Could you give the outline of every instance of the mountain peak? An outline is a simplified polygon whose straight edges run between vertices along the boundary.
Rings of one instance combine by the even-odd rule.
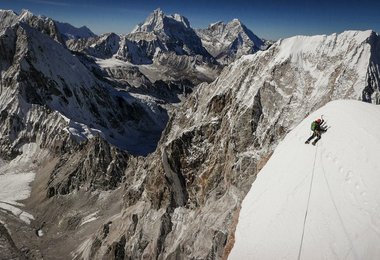
[[[172,18],[178,22],[182,23],[186,28],[190,28],[190,24],[187,18],[183,16],[178,14],[173,14],[175,15],[171,15],[170,18]]]
[[[216,26],[221,24],[225,24],[224,23],[223,21],[218,21],[214,23],[212,23],[207,27],[211,27]]]
[[[51,19],[47,17],[42,15],[36,15],[29,10],[27,9],[22,9],[20,14],[19,16],[19,20],[22,21],[27,21],[31,19],[35,18],[43,20]]]
[[[10,10],[0,10],[0,28],[5,27],[3,26],[8,26],[17,22],[18,18],[18,16],[14,11]]]
[[[18,15],[12,10],[0,9],[0,14],[7,13],[5,14]]]
[[[163,10],[162,12],[161,8],[158,8],[154,10],[153,13],[154,14],[160,15],[164,15]]]
[[[205,29],[197,30],[197,33],[206,49],[210,53],[221,63],[226,64],[239,57],[246,54],[251,54],[261,49],[264,49],[264,42],[247,28],[239,19],[234,19],[226,24],[224,22],[220,21],[211,24]]]
[[[170,27],[176,24],[179,26],[183,26],[188,29],[191,29],[190,24],[187,18],[179,14],[174,14],[169,16],[165,15],[163,11],[162,10],[158,8],[158,9],[154,10],[143,23],[141,23],[135,27],[132,33],[139,32],[150,32],[163,30],[170,23]]]
[[[144,22],[136,26],[132,33],[139,32],[150,32],[158,30],[163,29],[164,24],[163,20],[164,21],[165,14],[163,12],[160,8],[158,8],[151,13]]]
[[[159,8],[158,8],[154,10],[153,13],[150,14],[148,18],[149,19],[161,20],[162,19],[165,17],[165,13]]]
[[[236,18],[235,18],[230,22],[228,23],[235,24],[240,24],[241,25],[242,24],[240,20]]]

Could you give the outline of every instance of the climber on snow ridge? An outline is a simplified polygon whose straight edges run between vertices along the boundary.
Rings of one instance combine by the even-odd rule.
[[[311,143],[314,145],[321,139],[321,135],[322,133],[327,131],[328,130],[321,125],[325,122],[324,121],[323,119],[318,119],[314,121],[313,121],[311,125],[311,129],[313,132],[312,136],[309,137],[305,143],[305,144],[309,144],[312,139],[316,137],[318,137]]]

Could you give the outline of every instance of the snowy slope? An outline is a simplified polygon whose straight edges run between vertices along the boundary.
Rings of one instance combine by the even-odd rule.
[[[235,236],[235,245],[228,259],[298,259],[349,259],[380,259],[380,192],[378,188],[380,181],[380,162],[378,158],[380,143],[380,106],[354,101],[333,101],[311,114],[291,132],[286,137],[279,145],[271,158],[259,174],[243,203]],[[310,133],[310,123],[323,113],[331,127],[316,147],[303,144]],[[308,212],[305,224],[304,234],[302,238],[305,214],[308,207]],[[310,189],[310,201],[308,202]]]

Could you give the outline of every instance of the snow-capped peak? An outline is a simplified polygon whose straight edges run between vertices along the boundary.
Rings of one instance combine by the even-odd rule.
[[[10,26],[18,21],[18,16],[14,11],[10,10],[0,10],[0,28],[7,27],[5,26]]]
[[[17,14],[12,10],[10,10],[0,9],[0,15],[5,15],[5,14],[9,15],[13,15],[17,16]]]
[[[211,23],[208,27],[208,28],[212,28],[216,26],[219,26],[224,25],[223,21],[218,21],[214,23]]]
[[[253,33],[238,19],[234,19],[226,24],[222,22],[217,22],[209,25],[207,29],[203,29],[197,30],[197,34],[201,39],[204,46],[207,50],[210,53],[222,63],[228,63],[235,59],[240,57],[245,54],[252,54],[258,50],[265,49],[264,41],[262,40]]]
[[[155,9],[148,17],[145,21],[145,22],[136,26],[132,32],[132,33],[141,32],[148,32],[159,31],[165,28],[166,25],[170,23],[171,25],[173,24],[177,24],[178,26],[182,26],[188,29],[190,29],[190,24],[187,18],[183,16],[178,14],[174,14],[169,16],[165,15],[163,11],[160,9]]]
[[[175,55],[201,55],[207,58],[212,58],[211,56],[202,45],[201,39],[197,35],[195,31],[191,27],[187,18],[178,14],[175,14],[168,16],[163,13],[161,9],[156,9],[145,21],[145,22],[137,26],[128,37],[131,41],[138,42],[149,42],[149,56],[154,56],[157,54],[157,50],[164,52],[172,52],[177,54]],[[148,46],[140,46],[144,49]]]
[[[240,20],[236,18],[235,18],[229,23],[234,24],[240,24],[241,25],[242,24]]]
[[[22,9],[21,14],[20,12],[19,18],[21,21],[27,19],[29,19],[35,15],[30,11],[27,9]]]
[[[153,31],[162,29],[164,25],[163,22],[165,15],[162,10],[158,8],[151,13],[145,21],[145,22],[136,26],[136,27],[132,32],[132,33],[141,32],[151,32]]]

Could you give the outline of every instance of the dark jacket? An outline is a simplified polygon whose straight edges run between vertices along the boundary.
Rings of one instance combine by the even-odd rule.
[[[324,121],[325,120],[321,120],[321,122],[319,123],[316,121],[313,122],[311,126],[311,130],[314,131],[318,131],[318,132],[326,130],[322,127],[322,125]]]

